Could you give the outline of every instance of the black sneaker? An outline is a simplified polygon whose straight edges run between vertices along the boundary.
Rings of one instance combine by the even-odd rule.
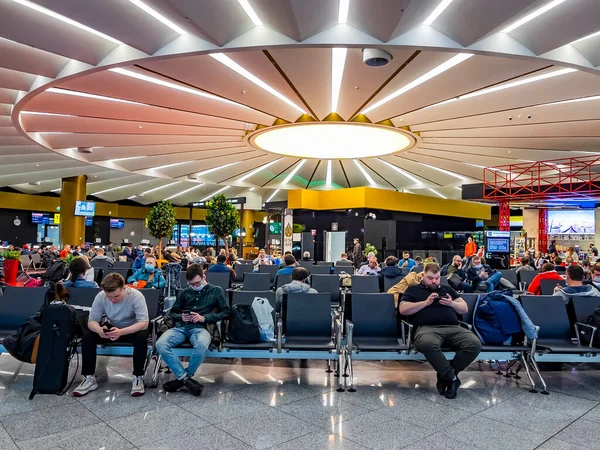
[[[187,389],[195,396],[200,396],[205,386],[201,384],[196,381],[190,377],[186,377],[183,381],[184,384]]]
[[[461,383],[457,376],[453,381],[449,382],[446,393],[445,394],[446,398],[451,399],[455,399],[457,395],[458,390],[461,384]]]
[[[184,386],[184,380],[174,379],[163,384],[163,389],[167,392],[175,392]]]
[[[446,391],[448,387],[448,381],[442,379],[440,375],[438,373],[437,376],[437,380],[436,387],[440,395],[445,395]]]

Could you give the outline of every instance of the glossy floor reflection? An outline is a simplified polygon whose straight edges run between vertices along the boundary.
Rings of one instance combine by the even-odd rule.
[[[435,391],[435,375],[426,363],[355,362],[355,392],[336,392],[337,378],[326,372],[326,363],[321,361],[207,360],[195,377],[206,387],[199,399],[186,392],[166,393],[160,388],[170,375],[163,373],[160,386],[140,398],[129,397],[131,361],[125,358],[100,357],[97,373],[101,388],[85,397],[76,399],[71,396],[37,395],[33,401],[28,400],[34,366],[20,363],[7,355],[0,355],[0,449],[74,449],[253,449],[445,449],[509,448],[522,449],[600,449],[600,366],[548,364],[542,368],[551,395],[531,394],[525,381],[499,376],[486,364],[474,364],[461,375],[462,385],[457,400],[447,400]]]

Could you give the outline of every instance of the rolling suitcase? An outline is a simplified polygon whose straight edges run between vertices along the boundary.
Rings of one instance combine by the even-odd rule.
[[[66,388],[70,361],[76,350],[75,332],[76,328],[76,310],[62,302],[57,302],[44,307],[41,311],[41,328],[37,358],[33,381],[33,388],[28,399],[32,400],[36,393],[44,393],[61,395],[65,393],[68,388]]]

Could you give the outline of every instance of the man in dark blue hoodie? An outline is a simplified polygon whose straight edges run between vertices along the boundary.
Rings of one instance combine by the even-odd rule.
[[[385,266],[381,270],[379,274],[379,280],[380,290],[383,291],[384,289],[384,278],[395,278],[402,275],[402,270],[398,266],[398,259],[393,256],[388,256],[385,261]]]

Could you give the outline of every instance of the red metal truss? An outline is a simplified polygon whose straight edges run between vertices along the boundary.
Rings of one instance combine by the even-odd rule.
[[[529,162],[483,169],[483,198],[507,202],[517,200],[540,200],[552,198],[585,198],[600,197],[600,155],[583,157],[559,159],[558,160]]]
[[[501,202],[499,205],[499,231],[510,231],[510,207],[508,202]]]
[[[543,208],[538,210],[538,250],[543,253],[547,251],[548,246],[547,209]]]

